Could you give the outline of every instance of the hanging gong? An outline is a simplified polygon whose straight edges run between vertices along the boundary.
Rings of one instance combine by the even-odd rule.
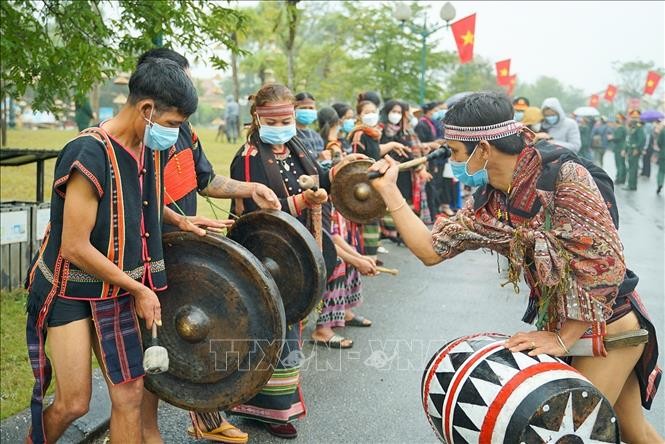
[[[277,284],[283,302],[287,325],[296,323],[305,318],[321,299],[326,284],[326,266],[323,255],[311,233],[297,219],[282,211],[270,210],[259,210],[241,216],[229,230],[227,236],[245,247],[265,265]]]
[[[365,224],[381,218],[386,213],[386,206],[381,196],[371,185],[368,176],[368,169],[374,162],[370,160],[363,159],[351,162],[340,169],[335,175],[331,188],[331,198],[337,211],[350,221],[361,224]]]
[[[326,278],[329,279],[332,275],[337,263],[337,253],[334,242],[331,235],[324,229],[322,232],[322,251],[326,267]]]
[[[159,330],[159,342],[169,353],[169,372],[145,376],[145,387],[165,401],[183,409],[202,411],[224,410],[249,400],[262,389],[268,381],[279,359],[286,326],[283,308],[276,283],[262,263],[243,247],[222,236],[209,234],[201,238],[191,233],[174,232],[163,235],[163,243],[166,269],[168,276],[168,288],[159,294],[163,326]],[[150,346],[151,334],[141,322],[144,349]]]

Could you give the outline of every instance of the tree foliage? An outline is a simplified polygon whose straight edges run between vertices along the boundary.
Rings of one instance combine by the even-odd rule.
[[[18,99],[30,88],[34,93],[33,109],[56,111],[55,100],[66,102],[78,94],[86,94],[95,83],[115,75],[118,70],[131,70],[139,54],[157,44],[182,48],[189,53],[197,53],[212,45],[223,45],[234,51],[238,50],[232,39],[232,32],[247,25],[245,15],[239,10],[223,7],[220,3],[197,0],[153,0],[149,1],[133,0],[112,1],[108,0],[14,0],[0,2],[0,19],[2,23],[0,43],[2,93]],[[224,68],[226,64],[219,58],[214,57],[210,60],[217,68]]]
[[[384,98],[393,97],[417,101],[421,53],[421,37],[401,26],[392,16],[392,9],[382,4],[346,2],[342,3],[324,2],[301,2],[293,48],[295,59],[292,83],[296,90],[306,89],[316,97],[322,97],[332,102],[337,100],[352,101],[359,92],[370,90],[378,91]],[[252,88],[257,88],[266,81],[265,70],[272,70],[277,81],[288,83],[288,48],[286,44],[290,29],[282,11],[289,6],[286,2],[261,2],[255,9],[248,12],[250,19],[249,30],[240,44],[249,54],[241,59],[241,69],[250,75],[248,82]],[[427,57],[426,97],[431,101],[444,95],[443,70],[454,62],[454,54],[433,50],[434,41],[430,38]],[[414,9],[417,15],[423,8],[415,4]]]
[[[523,96],[529,99],[532,106],[540,107],[544,99],[550,97],[554,97],[558,98],[565,112],[570,113],[576,108],[587,104],[588,98],[581,89],[566,85],[555,78],[546,76],[541,76],[533,83],[518,83],[515,96]]]

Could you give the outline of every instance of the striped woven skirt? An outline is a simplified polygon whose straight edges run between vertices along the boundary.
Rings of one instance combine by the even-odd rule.
[[[345,310],[359,305],[362,301],[360,275],[356,269],[337,258],[337,264],[332,275],[328,281],[323,296],[323,307],[317,321],[317,326],[335,328],[345,326]]]
[[[283,424],[292,422],[306,414],[306,410],[300,385],[300,369],[302,356],[301,325],[297,324],[287,326],[285,341],[279,361],[271,378],[261,391],[249,401],[234,407],[227,413],[268,423]]]

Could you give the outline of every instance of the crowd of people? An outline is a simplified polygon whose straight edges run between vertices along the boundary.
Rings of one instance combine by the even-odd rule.
[[[650,178],[652,163],[656,162],[658,166],[656,194],[661,193],[665,179],[665,136],[662,119],[643,116],[639,109],[630,109],[623,113],[617,113],[612,117],[577,116],[565,113],[558,99],[554,98],[545,99],[540,108],[530,106],[529,100],[523,96],[513,100],[516,120],[523,123],[536,133],[536,140],[546,140],[566,148],[591,161],[602,168],[606,152],[613,152],[616,170],[614,185],[626,185],[625,190],[636,191],[638,186],[638,176]]]
[[[362,277],[377,275],[383,238],[406,243],[424,262],[434,264],[468,249],[490,248],[510,258],[510,278],[515,283],[521,266],[514,250],[505,250],[520,223],[543,224],[543,207],[535,204],[533,183],[549,146],[559,159],[576,161],[587,145],[577,120],[566,115],[557,98],[546,99],[541,108],[530,107],[527,98],[508,99],[496,94],[471,94],[456,104],[432,101],[418,108],[398,99],[382,100],[376,92],[361,92],[355,104],[338,103],[320,108],[310,92],[294,93],[281,84],[266,84],[250,97],[251,125],[231,164],[230,178],[215,172],[196,133],[186,121],[198,104],[186,57],[161,47],[142,55],[130,80],[128,102],[117,116],[89,129],[64,147],[56,165],[49,234],[32,264],[29,281],[28,322],[29,352],[36,380],[32,406],[31,442],[56,441],[72,421],[86,412],[90,394],[90,355],[93,348],[107,374],[112,404],[111,442],[161,442],[157,419],[158,398],[143,390],[142,350],[136,315],[149,325],[162,322],[157,294],[166,284],[160,233],[175,229],[204,234],[206,229],[219,230],[233,223],[197,217],[196,194],[233,199],[231,212],[239,216],[262,208],[283,210],[307,225],[310,210],[319,204],[324,206],[323,226],[333,239],[337,255],[336,266],[328,280],[311,337],[315,345],[331,348],[353,348],[353,339],[336,333],[338,327],[370,328],[373,322],[357,312],[362,301]],[[640,302],[635,293],[622,293],[617,289],[625,277],[620,243],[610,215],[587,170],[567,162],[560,174],[581,175],[587,180],[570,187],[569,193],[587,193],[596,211],[555,239],[543,239],[552,258],[559,242],[569,255],[583,254],[604,270],[597,275],[571,264],[576,293],[553,303],[546,323],[535,301],[530,302],[529,320],[539,319],[539,335],[513,340],[511,350],[533,349],[560,357],[590,327],[594,340],[604,336],[606,323],[650,325],[645,315],[633,307]],[[302,322],[288,325],[281,358],[269,382],[256,396],[226,412],[191,412],[190,436],[221,442],[245,443],[249,436],[227,421],[226,414],[260,421],[272,435],[284,438],[297,437],[296,423],[306,412],[298,361],[291,358],[302,348]],[[330,202],[328,194],[336,173],[356,159],[375,159],[375,167],[389,174],[376,185],[388,206],[388,216],[362,226],[344,218]],[[655,386],[642,387],[643,378],[659,378],[653,345],[629,356],[616,354],[628,374],[639,361],[642,371],[621,381],[607,381],[604,374],[594,381],[610,392],[627,419],[628,436],[657,436],[635,408],[652,402]],[[637,163],[648,142],[637,110],[631,110],[627,129],[618,120],[612,129],[593,128],[590,139],[615,144],[619,160],[628,155],[628,186],[634,188]],[[453,151],[450,161],[432,160],[415,169],[397,173],[395,165],[444,147]],[[603,240],[584,253],[565,236],[582,234]],[[561,207],[551,222],[566,227],[564,217],[581,210],[566,200],[556,201]],[[53,368],[58,376],[55,401],[44,410],[43,403]],[[302,175],[318,176],[318,190],[304,190],[297,179]],[[475,210],[461,198],[492,184],[491,192],[475,196]],[[527,266],[524,272],[531,287],[536,288],[540,272]],[[663,153],[663,131],[658,132],[656,148]],[[512,191],[526,197],[518,202],[508,202]],[[620,395],[625,380],[631,397],[625,400]],[[584,361],[594,377],[596,361]],[[47,358],[45,344],[48,335],[52,362]],[[573,301],[581,308],[555,307]],[[525,229],[525,239],[541,238]],[[593,355],[608,356],[602,345]],[[559,175],[550,176],[552,189]],[[433,238],[425,227],[434,225]],[[534,207],[517,207],[526,201]]]

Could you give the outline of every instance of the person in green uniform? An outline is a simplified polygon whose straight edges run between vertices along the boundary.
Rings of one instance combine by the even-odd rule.
[[[628,161],[628,184],[625,190],[632,191],[638,190],[637,189],[638,164],[646,142],[646,135],[640,121],[640,110],[632,110],[629,112],[628,135],[627,133],[626,149]]]
[[[657,137],[658,159],[658,164],[659,168],[657,176],[657,192],[658,196],[661,192],[665,181],[665,127],[661,127]]]
[[[75,102],[75,121],[79,130],[82,131],[90,126],[91,120],[95,118],[95,116],[92,110],[90,102],[84,95],[83,97],[78,97]]]
[[[622,113],[617,113],[615,117],[616,121],[611,137],[611,140],[613,145],[616,170],[615,185],[621,185],[625,183],[627,170],[626,165],[626,144],[627,130],[625,124],[626,117]]]
[[[577,155],[584,158],[593,161],[593,155],[591,149],[591,144],[592,138],[591,134],[595,121],[590,117],[578,117],[578,123],[580,135],[581,143],[581,147]]]

